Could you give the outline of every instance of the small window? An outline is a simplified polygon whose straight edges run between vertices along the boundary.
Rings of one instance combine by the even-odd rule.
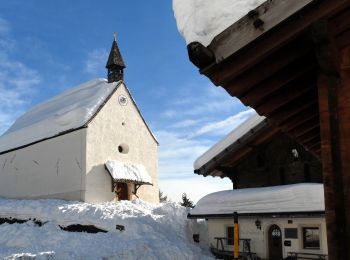
[[[298,232],[297,228],[286,228],[284,229],[285,233],[285,238],[288,239],[297,239],[298,237]]]
[[[233,226],[229,226],[228,228],[227,226],[227,245],[233,245],[234,243],[234,228]]]
[[[303,245],[304,249],[320,249],[320,235],[319,228],[317,227],[305,227],[302,229],[303,233]]]
[[[118,152],[120,153],[127,154],[129,151],[129,146],[126,144],[120,144],[118,147]]]

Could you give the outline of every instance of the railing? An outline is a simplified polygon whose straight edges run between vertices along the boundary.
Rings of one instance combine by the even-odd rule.
[[[225,250],[224,243],[223,241],[227,241],[227,237],[213,237],[216,241],[216,247],[211,246],[211,252],[217,257],[223,259],[232,259],[233,255],[233,251]],[[250,243],[251,239],[239,239],[240,244],[242,245],[241,249],[243,250],[239,252],[239,258],[243,260],[255,260],[259,259],[256,255],[255,253],[251,252]]]
[[[288,254],[288,258],[286,259],[290,260],[307,259],[315,259],[324,260],[328,259],[326,254],[310,253],[293,252],[289,252]]]

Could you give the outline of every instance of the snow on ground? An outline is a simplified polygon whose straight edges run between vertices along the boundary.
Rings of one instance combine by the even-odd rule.
[[[173,9],[174,11],[178,29],[185,39],[188,44],[195,41],[201,42],[205,46],[209,45],[213,38],[249,12],[259,6],[267,0],[186,0],[173,0]]]
[[[35,218],[46,223],[41,227],[30,221],[23,224],[0,224],[0,259],[122,259],[213,259],[204,243],[197,244],[193,242],[192,237],[193,232],[205,234],[203,223],[198,225],[186,218],[188,210],[175,203],[168,203],[156,205],[137,200],[131,202],[127,201],[96,204],[91,204],[79,202],[70,202],[58,200],[16,200],[0,199],[0,218],[11,217],[19,219]],[[59,225],[66,226],[71,224],[94,225],[101,229],[107,230],[107,233],[100,233],[68,232],[60,229]],[[116,225],[126,226],[124,231],[116,230]]]
[[[191,210],[190,215],[196,215],[225,214],[231,214],[235,211],[239,213],[275,213],[298,212],[319,212],[325,210],[324,199],[323,184],[313,183],[302,183],[300,184],[296,184],[256,188],[250,188],[233,190],[221,191],[209,194],[199,200],[194,209]]]

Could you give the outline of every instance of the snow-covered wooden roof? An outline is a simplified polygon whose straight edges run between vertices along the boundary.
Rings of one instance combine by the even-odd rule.
[[[135,164],[127,163],[115,160],[110,160],[105,163],[107,169],[114,181],[121,182],[129,182],[139,184],[148,184],[152,185],[152,180],[150,176],[143,165],[139,164]]]
[[[23,147],[66,133],[85,127],[94,117],[108,100],[115,91],[122,84],[122,81],[109,83],[104,79],[94,79],[70,89],[51,99],[32,108],[16,120],[14,124],[0,137],[0,154],[5,153]],[[154,139],[156,140],[150,130],[149,130]]]
[[[196,170],[200,168],[221,153],[230,146],[236,142],[238,142],[242,137],[250,132],[254,128],[264,121],[266,118],[255,113],[243,123],[233,130],[226,136],[221,140],[210,148],[203,154],[196,159],[194,163],[194,169]]]
[[[301,184],[297,184],[258,188],[252,188],[221,191],[209,194],[199,200],[194,209],[191,210],[190,215],[198,217],[203,216],[208,217],[222,215],[232,215],[234,211],[240,214],[263,214],[268,213],[272,214],[287,213],[301,213],[324,212],[325,208],[324,201],[323,184],[307,183],[303,183]]]
[[[221,0],[217,1],[207,0],[173,0],[173,7],[178,28],[188,44],[196,41],[200,42],[205,46],[209,45],[215,36],[223,31],[233,23],[237,21],[244,16],[250,11],[254,9],[266,1],[267,0]]]

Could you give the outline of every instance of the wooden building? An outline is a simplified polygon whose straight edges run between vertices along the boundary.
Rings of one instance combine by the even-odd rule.
[[[231,179],[234,189],[263,187],[301,183],[322,183],[322,173],[320,161],[312,154],[296,141],[270,124],[267,118],[255,114],[231,132],[225,137],[200,156],[194,163],[195,173],[200,175],[218,177],[222,178],[227,177]]]
[[[224,87],[229,94],[237,97],[246,105],[253,107],[259,114],[267,117],[275,127],[287,134],[313,154],[322,162],[325,199],[329,259],[350,259],[350,188],[350,49],[350,0],[309,0],[293,1],[273,0],[266,2],[217,35],[206,48],[196,41],[188,45],[189,58],[214,84]]]

